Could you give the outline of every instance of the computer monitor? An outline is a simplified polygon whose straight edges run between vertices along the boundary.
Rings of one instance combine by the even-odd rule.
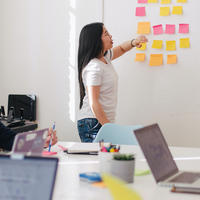
[[[29,120],[31,121],[35,121],[36,119],[36,95],[32,95],[26,94],[24,95],[20,94],[9,94],[8,97],[8,113],[9,115],[9,110],[14,108],[14,118],[18,119],[22,118],[21,117],[23,111],[23,119]]]

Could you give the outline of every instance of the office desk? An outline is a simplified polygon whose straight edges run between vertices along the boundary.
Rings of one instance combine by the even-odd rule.
[[[92,155],[73,155],[67,154],[63,152],[56,146],[51,149],[59,151],[58,156],[60,159],[56,182],[54,192],[53,200],[64,200],[68,199],[73,200],[108,200],[112,198],[107,188],[98,188],[93,186],[88,183],[83,182],[79,180],[79,173],[84,172],[88,172],[99,171],[99,165],[98,156]],[[141,196],[144,200],[195,200],[200,199],[200,195],[187,194],[173,193],[170,192],[170,188],[158,186],[155,182],[153,176],[151,175],[147,175],[139,177],[134,177],[134,184],[128,184],[129,186],[139,192]],[[171,147],[170,149],[173,155],[180,170],[191,170],[200,171],[200,148],[185,148]],[[138,146],[131,146],[121,145],[121,151],[123,152],[136,153],[136,169],[148,169],[147,164]],[[58,142],[63,146],[67,146],[73,143],[63,142]]]

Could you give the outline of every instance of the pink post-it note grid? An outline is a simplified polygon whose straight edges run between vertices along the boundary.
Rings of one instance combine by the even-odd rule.
[[[136,14],[134,15],[139,16],[146,16],[146,14],[145,7],[136,7]]]
[[[154,26],[153,27],[153,34],[156,35],[163,34],[163,29],[162,25],[156,25]]]
[[[138,0],[138,3],[148,3],[148,0]]]
[[[165,33],[168,34],[174,34],[175,32],[175,25],[171,24],[166,24],[166,26]]]
[[[179,33],[189,33],[189,24],[179,24]]]

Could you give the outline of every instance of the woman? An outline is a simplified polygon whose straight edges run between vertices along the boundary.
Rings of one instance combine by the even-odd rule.
[[[106,123],[113,123],[115,120],[115,115],[117,103],[117,88],[118,78],[117,74],[114,69],[111,61],[119,57],[134,47],[141,47],[142,43],[147,42],[146,36],[140,36],[136,39],[131,40],[127,41],[116,47],[112,49],[113,45],[112,37],[106,29],[102,23],[92,23],[92,24],[85,25],[81,31],[79,39],[78,60],[78,76],[80,92],[80,109],[77,124],[78,129],[80,138],[82,142],[92,142],[96,136],[99,129]]]

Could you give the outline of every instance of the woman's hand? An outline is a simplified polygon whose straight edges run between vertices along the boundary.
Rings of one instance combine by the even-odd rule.
[[[47,138],[46,139],[44,147],[46,148],[50,145],[49,144],[52,137],[52,141],[51,145],[53,145],[57,143],[58,139],[56,133],[56,131],[53,131],[52,127],[51,129],[49,129]]]
[[[134,40],[133,40],[132,44],[136,47],[139,48],[143,45],[141,44],[144,43],[148,42],[148,38],[147,40],[146,36],[142,35],[138,37]]]

